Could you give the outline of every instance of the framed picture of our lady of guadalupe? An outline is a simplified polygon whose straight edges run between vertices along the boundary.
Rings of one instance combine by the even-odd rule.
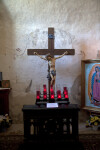
[[[81,86],[82,84],[81,93],[82,93],[81,96],[81,105],[83,109],[86,109],[92,111],[100,111],[100,60],[98,59],[96,60],[82,60],[81,65],[82,63],[82,82]]]

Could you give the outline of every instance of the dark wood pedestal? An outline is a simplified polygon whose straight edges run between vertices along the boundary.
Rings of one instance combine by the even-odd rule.
[[[45,140],[50,139],[62,140],[63,139],[72,139],[77,140],[78,138],[78,114],[79,108],[77,104],[59,104],[59,107],[55,108],[47,108],[46,105],[24,105],[22,111],[23,111],[24,123],[24,135],[25,139],[31,139],[38,140],[40,139],[41,141],[45,139]]]
[[[9,94],[11,89],[9,88],[0,88],[0,115],[10,114],[9,113]]]

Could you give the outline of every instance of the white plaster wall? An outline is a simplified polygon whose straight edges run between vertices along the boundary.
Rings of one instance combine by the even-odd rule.
[[[21,0],[17,1],[13,0],[0,0],[0,71],[3,72],[3,79],[9,79],[11,83],[12,90],[10,94],[10,114],[14,122],[18,123],[22,121],[22,112],[21,110],[24,104],[35,104],[35,93],[37,85],[40,85],[41,89],[43,84],[47,82],[46,75],[47,77],[47,70],[48,64],[43,60],[41,60],[37,57],[27,56],[27,49],[36,48],[48,48],[48,27],[55,27],[55,48],[75,48],[75,56],[65,56],[57,61],[56,64],[57,76],[56,83],[61,85],[61,88],[65,83],[69,89],[69,94],[71,103],[81,103],[81,95],[80,97],[81,89],[81,59],[92,59],[96,58],[97,50],[100,50],[100,0]]]

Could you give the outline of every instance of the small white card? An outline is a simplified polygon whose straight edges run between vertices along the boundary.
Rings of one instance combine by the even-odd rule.
[[[57,108],[58,107],[58,103],[47,103],[47,108]]]

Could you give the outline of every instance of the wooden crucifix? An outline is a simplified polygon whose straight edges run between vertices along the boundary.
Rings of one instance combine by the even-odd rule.
[[[40,57],[40,58],[45,60],[48,61],[48,77],[47,75],[48,81],[48,86],[49,96],[50,94],[50,85],[56,86],[55,85],[55,79],[56,75],[55,64],[56,59],[63,57],[65,55],[73,55],[75,54],[75,50],[73,49],[54,49],[54,37],[55,39],[54,34],[54,28],[48,28],[48,49],[28,49],[27,54],[30,55],[36,55]],[[58,57],[54,57],[54,55],[61,55]],[[46,55],[46,57],[42,57],[41,55]]]

